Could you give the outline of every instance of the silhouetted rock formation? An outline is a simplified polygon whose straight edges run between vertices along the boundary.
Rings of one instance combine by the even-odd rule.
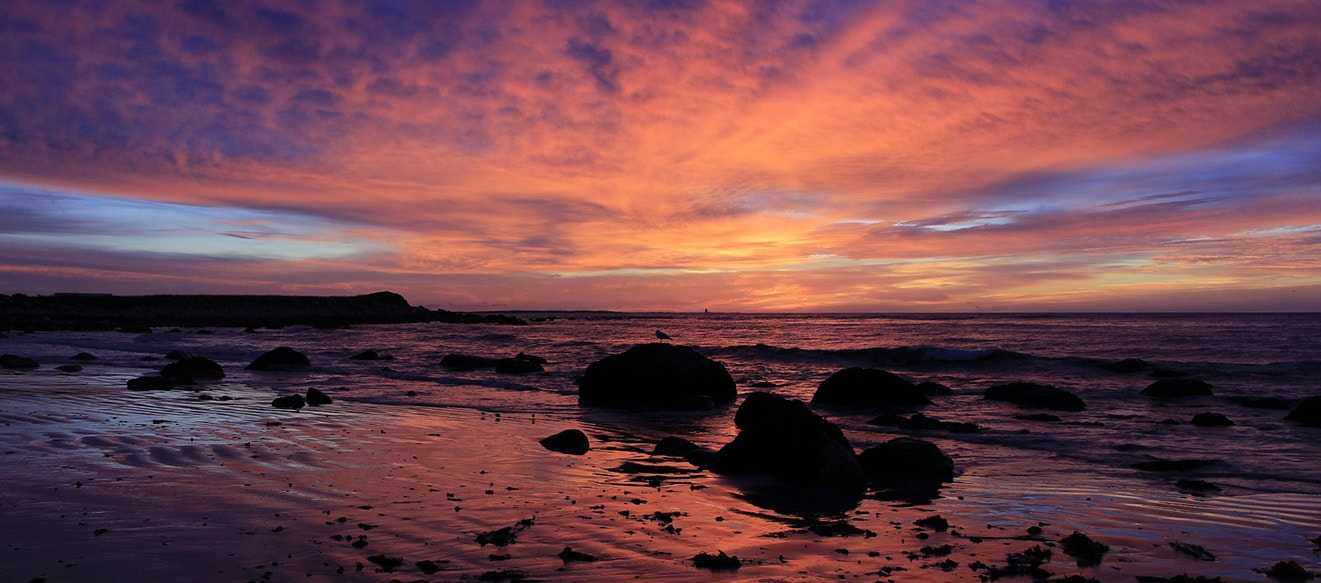
[[[0,355],[0,368],[11,370],[31,370],[39,368],[39,363],[33,359],[10,354]]]
[[[1224,415],[1217,413],[1200,413],[1192,417],[1191,424],[1200,427],[1224,427],[1233,426],[1234,422]]]
[[[952,481],[954,476],[954,461],[942,452],[937,446],[927,441],[904,437],[900,437],[865,450],[858,457],[869,480],[881,487],[920,488],[938,487],[942,483]]]
[[[272,400],[272,405],[277,408],[298,410],[302,408],[306,405],[306,401],[303,395],[294,394],[278,397]]]
[[[330,328],[359,324],[434,322],[506,324],[526,324],[521,318],[504,315],[469,314],[412,306],[400,295],[391,291],[356,296],[203,295],[116,296],[107,294],[57,294],[48,296],[0,295],[0,329],[39,330],[118,330],[134,333],[151,333],[150,327],[217,326],[240,327],[280,327],[299,324]]]
[[[1314,396],[1302,400],[1295,407],[1286,417],[1287,420],[1294,421],[1306,426],[1315,427],[1321,427],[1321,396]]]
[[[327,405],[331,404],[334,400],[328,395],[319,389],[313,388],[309,388],[306,392],[305,400],[308,405],[316,406]]]
[[[79,361],[86,362],[93,361],[97,360],[97,357],[89,353],[85,352],[81,352],[70,358],[75,361]]]
[[[507,374],[525,374],[545,371],[542,365],[545,360],[521,353],[513,358],[495,358],[456,353],[452,353],[444,356],[440,362],[441,366],[454,371],[465,372],[484,369],[493,369],[497,372]]]
[[[703,409],[732,402],[737,396],[735,383],[723,364],[705,357],[690,347],[660,343],[636,345],[623,353],[608,356],[588,366],[579,382],[579,404],[586,406],[625,407],[671,409]]]
[[[250,370],[263,371],[290,371],[307,369],[311,366],[310,361],[304,354],[288,347],[279,347],[261,355],[245,368]]]
[[[1085,403],[1082,399],[1067,391],[1053,386],[1028,382],[1012,382],[990,387],[984,393],[984,399],[1013,403],[1021,408],[1069,411],[1081,411],[1085,409]]]
[[[840,429],[814,413],[804,403],[765,393],[753,393],[746,398],[736,413],[735,424],[741,433],[718,451],[714,471],[725,474],[755,474],[772,476],[796,485],[834,489],[844,493],[861,493],[866,483],[863,470],[850,444]]]
[[[225,375],[222,367],[217,363],[207,358],[198,356],[187,356],[169,364],[162,368],[161,373],[162,377],[174,379],[215,380],[223,379]]]
[[[881,369],[853,367],[837,371],[820,384],[811,401],[812,406],[843,407],[893,408],[905,408],[922,406],[931,403],[925,393],[910,381]]]
[[[1201,380],[1181,378],[1172,378],[1159,380],[1154,382],[1142,391],[1143,395],[1157,399],[1169,399],[1198,396],[1212,396],[1212,385]]]
[[[1101,367],[1109,371],[1124,374],[1135,373],[1149,368],[1150,364],[1143,360],[1135,358],[1129,358],[1102,365]]]
[[[389,360],[393,360],[393,357],[387,354],[384,354],[374,350],[365,350],[355,354],[350,357],[351,360],[368,361]]]
[[[590,448],[588,437],[581,431],[576,429],[567,429],[542,439],[538,442],[544,447],[549,450],[572,455],[584,455]]]

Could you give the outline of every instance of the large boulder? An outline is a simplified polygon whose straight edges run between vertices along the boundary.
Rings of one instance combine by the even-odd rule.
[[[1306,426],[1315,427],[1321,427],[1321,396],[1315,396],[1301,400],[1295,407],[1286,417],[1287,420],[1294,421]]]
[[[608,356],[588,366],[579,382],[579,404],[586,406],[627,407],[641,407],[665,409],[703,409],[732,402],[737,396],[735,383],[723,364],[705,357],[690,347],[661,343],[636,345],[623,353]]]
[[[225,375],[222,367],[214,361],[200,356],[188,356],[169,364],[162,368],[161,377],[180,379],[211,380],[223,379]]]
[[[922,440],[904,437],[900,437],[870,448],[859,454],[859,460],[869,480],[878,485],[883,487],[920,485],[936,485],[954,480],[954,464],[952,459],[941,451],[935,444]]]
[[[1143,395],[1157,399],[1169,399],[1199,396],[1212,396],[1212,385],[1199,379],[1183,378],[1170,378],[1156,381],[1142,391]]]
[[[989,387],[984,394],[985,399],[1012,403],[1021,408],[1032,409],[1041,409],[1065,411],[1081,411],[1085,409],[1085,403],[1082,399],[1067,391],[1053,386],[1043,384],[1027,382],[1013,382]]]
[[[0,355],[0,368],[12,370],[31,370],[39,368],[39,364],[33,359],[10,354]]]
[[[307,356],[289,347],[279,347],[261,355],[245,368],[250,370],[263,371],[286,371],[301,370],[309,368],[311,364]]]
[[[812,405],[833,407],[902,408],[922,406],[931,403],[925,392],[906,379],[880,369],[854,367],[841,370],[833,374],[820,384],[811,401]]]
[[[771,476],[799,486],[822,487],[849,493],[861,493],[866,482],[863,470],[850,444],[840,429],[814,413],[804,403],[765,393],[753,393],[746,398],[735,415],[735,424],[740,431],[736,438],[718,451],[713,469],[718,473],[735,475],[752,474]]]
[[[590,444],[587,436],[581,431],[577,429],[567,429],[544,438],[538,442],[545,448],[552,451],[574,455],[584,455],[590,448]]]

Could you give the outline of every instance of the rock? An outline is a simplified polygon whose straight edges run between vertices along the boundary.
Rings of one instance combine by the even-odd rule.
[[[432,575],[440,571],[441,567],[437,562],[429,560],[422,560],[415,563],[416,568],[425,575]]]
[[[307,369],[311,366],[310,360],[304,354],[289,347],[279,347],[261,355],[245,368],[249,370],[264,371],[291,371]]]
[[[1067,391],[1053,386],[1028,382],[1012,382],[989,387],[984,394],[985,399],[1012,403],[1022,408],[1067,411],[1081,411],[1085,409],[1085,403],[1082,399]]]
[[[1198,560],[1212,562],[1216,560],[1216,556],[1199,545],[1177,541],[1173,541],[1168,544],[1175,551]]]
[[[378,352],[374,350],[365,350],[350,356],[350,360],[366,361],[393,360],[392,356]]]
[[[924,381],[915,386],[924,394],[928,396],[946,396],[953,395],[954,391],[946,385],[940,383],[929,381]]]
[[[564,563],[577,562],[594,562],[599,560],[597,557],[589,554],[576,551],[567,546],[557,555]]]
[[[31,370],[39,368],[39,363],[33,359],[10,354],[0,355],[0,368],[11,370]]]
[[[567,429],[542,439],[538,442],[544,447],[549,450],[574,455],[584,455],[590,448],[588,437],[581,431],[576,429]]]
[[[1258,396],[1231,396],[1226,399],[1244,407],[1255,409],[1274,410],[1288,410],[1292,407],[1292,402],[1285,398],[1270,396],[1256,397]]]
[[[679,437],[671,436],[667,436],[659,441],[656,445],[653,451],[653,455],[660,455],[678,457],[685,457],[692,453],[702,448],[688,440]]]
[[[1156,368],[1149,374],[1153,378],[1180,378],[1190,376],[1189,372],[1166,368]]]
[[[935,445],[926,441],[904,437],[900,437],[864,450],[858,457],[867,476],[873,483],[884,486],[938,485],[942,483],[952,481],[954,476],[954,464],[951,458],[946,455]]]
[[[83,362],[96,361],[97,357],[87,352],[80,352],[72,357],[71,360]]]
[[[746,398],[736,413],[735,424],[740,431],[734,440],[722,447],[717,454],[714,471],[724,474],[756,474],[772,476],[798,486],[820,487],[848,494],[861,493],[865,487],[865,474],[851,446],[840,429],[814,413],[802,402],[764,393],[753,393]]]
[[[812,406],[841,407],[898,408],[920,407],[931,403],[923,391],[906,379],[880,369],[853,367],[837,371],[820,384],[811,401]]]
[[[306,405],[306,401],[303,395],[294,394],[277,397],[272,401],[272,405],[277,408],[298,410],[302,408]]]
[[[1148,461],[1135,464],[1132,466],[1138,470],[1154,472],[1180,472],[1196,470],[1220,463],[1221,460],[1213,459],[1184,459],[1176,460],[1155,459]]]
[[[314,388],[309,388],[306,392],[305,400],[306,404],[314,406],[328,405],[334,402],[332,398],[321,390]]]
[[[1195,479],[1180,479],[1175,484],[1176,488],[1182,491],[1198,494],[1202,494],[1221,491],[1221,488],[1209,482]]]
[[[947,519],[939,515],[933,515],[914,521],[914,524],[919,527],[940,532],[944,532],[948,530],[950,525]]]
[[[1321,396],[1315,396],[1301,400],[1286,417],[1286,420],[1294,421],[1308,427],[1321,427]]]
[[[1135,358],[1128,358],[1102,365],[1102,368],[1111,372],[1126,374],[1134,373],[1146,369],[1150,366],[1146,361]]]
[[[1169,399],[1200,396],[1212,396],[1212,385],[1198,379],[1172,378],[1156,381],[1142,391],[1143,395],[1157,399]]]
[[[389,556],[382,554],[372,555],[367,557],[368,561],[376,565],[384,572],[392,572],[397,568],[405,564],[405,560],[402,558]]]
[[[1105,553],[1109,551],[1109,546],[1093,540],[1084,534],[1076,531],[1059,541],[1062,549],[1067,555],[1074,557],[1078,567],[1086,567],[1099,565]]]
[[[128,390],[170,390],[176,388],[179,384],[177,380],[155,375],[149,375],[131,379],[127,383]]]
[[[61,365],[56,367],[56,371],[57,370],[61,372],[72,373],[83,371],[83,367],[79,365]]]
[[[726,555],[723,551],[719,551],[717,555],[713,555],[704,552],[696,555],[692,558],[695,567],[714,571],[721,570],[736,570],[740,568],[742,564],[740,559],[736,556]]]
[[[1196,426],[1203,427],[1226,427],[1235,425],[1234,422],[1224,415],[1217,413],[1199,413],[1192,418],[1191,423]]]
[[[198,380],[217,380],[225,378],[223,368],[217,363],[207,358],[198,356],[187,356],[171,363],[162,368],[161,376],[168,378],[182,378]]]
[[[512,358],[503,358],[496,361],[495,366],[496,372],[507,374],[526,374],[531,373],[544,372],[544,368],[540,362],[519,356]]]
[[[541,357],[520,352],[513,358],[534,362],[540,365],[544,365],[548,364],[548,360],[542,357]]]
[[[1297,582],[1310,580],[1316,576],[1294,561],[1280,561],[1268,569],[1262,571],[1265,575],[1278,581]]]
[[[521,520],[513,525],[487,532],[478,534],[474,539],[480,546],[493,545],[497,547],[504,547],[516,543],[518,534],[534,525],[534,518],[528,518]]]
[[[444,356],[440,361],[440,365],[448,369],[463,372],[472,371],[481,369],[492,368],[497,364],[495,359],[472,355],[456,353],[451,353]]]
[[[609,356],[588,366],[579,382],[579,404],[586,406],[627,407],[642,407],[660,409],[704,409],[733,402],[737,395],[735,383],[723,364],[705,357],[690,347],[663,343],[653,343],[635,346],[622,353]]]
[[[171,350],[164,355],[164,358],[168,360],[180,360],[190,357],[189,353],[179,350]]]

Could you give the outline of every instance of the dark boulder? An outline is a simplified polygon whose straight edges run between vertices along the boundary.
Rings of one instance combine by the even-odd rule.
[[[381,353],[375,350],[365,350],[350,356],[350,360],[366,361],[393,360],[392,355]]]
[[[737,396],[735,383],[723,364],[705,357],[690,347],[663,343],[653,343],[635,346],[622,353],[608,356],[588,366],[579,382],[579,404],[586,406],[627,407],[643,407],[663,409],[703,409],[732,402]]]
[[[922,485],[936,485],[954,480],[954,464],[952,459],[941,451],[936,445],[926,441],[904,437],[900,437],[867,449],[860,454],[859,459],[869,479],[875,484],[886,487]]]
[[[153,375],[149,375],[131,379],[126,383],[129,390],[170,390],[179,386],[179,379],[174,379]]]
[[[846,493],[860,493],[865,487],[864,472],[850,444],[840,429],[814,413],[804,403],[765,393],[753,393],[746,398],[735,415],[735,425],[740,431],[736,438],[720,449],[716,456],[714,470],[718,473],[734,475],[749,474],[771,476],[798,486],[819,487]]]
[[[83,367],[80,365],[76,365],[71,364],[67,365],[61,365],[56,367],[56,370],[67,373],[73,373],[82,371]]]
[[[272,400],[272,405],[277,408],[298,410],[302,408],[306,405],[306,401],[303,395],[293,394],[278,397]]]
[[[695,567],[714,571],[727,570],[736,570],[740,568],[742,564],[740,559],[736,556],[731,556],[720,550],[716,555],[703,552],[696,555],[692,558]]]
[[[908,380],[883,370],[870,368],[853,367],[837,371],[820,384],[811,401],[812,406],[843,407],[892,408],[910,408],[931,404],[925,392]]]
[[[1111,372],[1126,374],[1134,373],[1147,369],[1150,365],[1146,361],[1135,358],[1128,358],[1102,365],[1102,368]]]
[[[581,431],[576,429],[567,429],[542,439],[538,442],[544,447],[549,450],[572,455],[584,455],[590,448],[588,437]]]
[[[288,347],[279,347],[261,355],[245,368],[250,370],[263,371],[288,371],[303,370],[309,368],[311,364],[307,356],[300,352]]]
[[[1271,568],[1260,571],[1267,576],[1278,581],[1287,582],[1306,582],[1318,576],[1311,572],[1295,561],[1281,561],[1276,563]]]
[[[520,355],[513,358],[503,358],[496,361],[495,366],[496,372],[506,374],[527,374],[531,373],[544,372],[544,369],[539,359],[529,358],[524,355]]]
[[[1192,418],[1191,423],[1196,426],[1203,427],[1227,427],[1235,425],[1234,422],[1224,415],[1217,413],[1199,413]]]
[[[1077,566],[1082,567],[1094,566],[1100,564],[1104,554],[1110,550],[1109,546],[1094,540],[1082,533],[1076,531],[1059,541],[1064,552],[1075,559]]]
[[[453,353],[444,355],[440,362],[441,366],[451,370],[463,372],[492,368],[496,365],[496,359],[472,355],[456,353]]]
[[[540,365],[544,365],[548,364],[548,360],[545,358],[521,352],[519,352],[514,358],[528,361],[536,363]]]
[[[1301,400],[1286,417],[1287,420],[1293,421],[1309,427],[1321,427],[1321,396],[1315,396]]]
[[[0,355],[0,368],[11,370],[31,370],[39,368],[40,365],[33,359],[10,354]]]
[[[97,357],[87,352],[81,352],[70,358],[75,361],[86,362],[93,361],[97,360]]]
[[[1176,378],[1157,380],[1142,391],[1143,395],[1157,399],[1169,399],[1200,396],[1212,396],[1212,385],[1198,379]]]
[[[1067,391],[1050,385],[1028,382],[1012,382],[989,387],[984,394],[985,399],[1012,403],[1021,408],[1067,411],[1081,411],[1085,409],[1085,403],[1082,399]]]
[[[316,406],[332,404],[333,400],[329,395],[318,389],[314,388],[309,388],[306,393],[305,400],[308,405]]]
[[[204,357],[196,356],[188,356],[164,366],[161,371],[161,376],[169,378],[203,380],[217,380],[226,377],[222,367],[214,361]]]

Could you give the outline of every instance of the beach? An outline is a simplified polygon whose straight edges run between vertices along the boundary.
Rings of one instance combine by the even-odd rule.
[[[1286,411],[1245,406],[1239,397],[1273,396],[1292,401],[1314,394],[1321,356],[1301,339],[1321,328],[1317,316],[1056,317],[583,315],[528,315],[527,327],[430,323],[355,326],[331,330],[298,326],[245,332],[240,329],[8,333],[0,351],[37,359],[40,369],[0,373],[0,479],[0,579],[7,581],[189,580],[193,581],[706,580],[815,580],[976,581],[1034,546],[1053,552],[1040,567],[1058,578],[1075,574],[1102,581],[1132,581],[1137,576],[1203,575],[1229,581],[1263,581],[1260,570],[1287,559],[1316,570],[1315,536],[1321,535],[1321,430],[1284,421]],[[575,382],[589,363],[647,341],[656,328],[728,367],[740,396],[765,391],[807,402],[825,377],[845,366],[872,366],[953,389],[922,410],[929,417],[977,424],[975,434],[871,424],[873,412],[817,411],[840,428],[857,451],[906,434],[936,443],[954,461],[956,476],[929,502],[867,498],[827,515],[787,512],[752,495],[756,481],[717,474],[678,457],[652,454],[657,441],[674,435],[715,450],[739,433],[732,420],[738,404],[693,413],[579,407]],[[1054,422],[1024,418],[1030,411],[982,398],[986,386],[1017,379],[1070,388],[1088,404]],[[165,391],[127,391],[126,381],[161,368],[171,349],[206,356],[224,366],[225,379]],[[1152,371],[1116,373],[1104,367],[1123,358],[1142,358],[1153,368],[1175,368],[1214,384],[1216,395],[1171,403],[1142,397]],[[449,370],[438,364],[446,353],[510,356],[520,351],[546,358],[545,373],[521,374]],[[308,354],[309,370],[276,373],[243,369],[257,354],[286,345]],[[1098,565],[1080,566],[1058,543],[1076,531],[1110,547]],[[550,451],[537,442],[563,429],[581,429],[592,445],[584,456]],[[272,398],[310,388],[330,394],[334,403],[295,410],[272,408]],[[1172,473],[1134,469],[1144,461],[1213,458],[1206,467]],[[740,558],[738,570],[699,569],[693,556],[721,552]],[[1232,417],[1233,427],[1195,427],[1188,419],[1204,411]],[[55,370],[80,351],[96,355],[76,373]],[[1175,485],[1181,479],[1212,483],[1217,491],[1192,492]],[[368,348],[389,354],[393,360],[357,361],[349,357]],[[945,529],[915,523],[938,515],[949,523]],[[1187,544],[1203,548],[1215,560],[1190,556]]]

